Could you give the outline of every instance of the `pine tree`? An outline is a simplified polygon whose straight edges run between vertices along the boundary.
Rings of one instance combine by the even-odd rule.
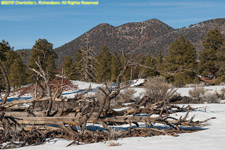
[[[199,67],[198,65],[198,70],[199,74],[204,75],[210,75],[215,76],[217,71],[218,71],[218,67],[216,65],[217,61],[217,57],[216,54],[218,50],[221,46],[223,42],[223,38],[221,34],[218,30],[214,29],[211,29],[207,34],[203,42],[203,44],[204,48],[200,54],[199,61],[200,59]]]
[[[125,82],[129,81],[131,76],[131,69],[128,65],[128,67],[123,77],[122,76],[122,81]],[[123,50],[122,53],[120,57],[120,60],[122,68],[123,68],[125,64],[125,60],[129,60],[129,56],[127,56],[124,52]]]
[[[26,80],[25,65],[23,65],[22,60],[20,56],[11,48],[7,42],[3,41],[0,45],[2,46],[0,46],[2,49],[0,50],[2,53],[0,55],[2,56],[1,61],[7,75],[8,75],[8,79],[10,83],[11,86],[15,87],[20,87],[22,85],[26,84]],[[17,77],[13,78],[15,77],[12,78],[12,74],[14,74],[14,70],[17,75]],[[2,86],[5,86],[5,81],[4,83],[3,78],[1,78],[2,80]],[[19,80],[21,81],[16,84],[15,86],[14,82],[15,83]],[[16,67],[15,62],[16,60],[18,63],[17,66]],[[19,62],[17,61],[20,60],[21,60],[21,62]],[[21,71],[22,70],[21,74],[19,71]],[[20,67],[17,68],[17,67],[18,66]],[[18,72],[17,70],[18,69]]]
[[[84,56],[82,56],[82,52],[83,51],[79,50],[77,51],[76,51],[74,59],[74,62],[72,63],[71,70],[72,68],[71,72],[72,70],[71,75],[71,79],[76,80],[83,80],[81,79],[85,80],[84,79],[83,77],[84,73],[80,71],[85,70],[81,68],[84,67],[83,60],[85,59],[81,58]],[[92,75],[95,76],[95,74]]]
[[[12,65],[15,59],[20,58],[20,57],[16,52],[11,49],[6,52],[5,53],[5,62],[4,60],[3,64],[6,69],[6,72],[9,73],[11,65]]]
[[[3,40],[0,42],[0,59],[1,61],[5,61],[6,59],[5,52],[6,54],[6,52],[11,50],[11,46],[10,48],[9,43]]]
[[[220,32],[220,31],[217,30],[217,29],[213,29],[209,31],[206,36],[203,42],[203,45],[205,49],[212,49],[216,51],[216,50],[220,48],[223,43],[224,38],[222,36]]]
[[[200,74],[206,76],[215,76],[215,75],[218,70],[216,66],[217,57],[216,56],[215,50],[211,49],[203,49],[201,53],[200,52],[200,56],[199,58],[200,62],[198,68],[199,75]]]
[[[104,46],[97,56],[96,58],[97,58],[98,63],[96,67],[97,73],[97,81],[99,82],[103,82],[111,80],[111,68],[112,56],[110,52],[106,46]]]
[[[145,57],[144,66],[148,66],[154,68],[156,68],[157,62],[157,60],[149,55]],[[142,68],[144,69],[143,72],[143,76],[144,78],[151,77],[158,75],[160,74],[156,71],[151,69],[146,68]]]
[[[159,52],[158,50],[157,59],[157,60],[160,65],[163,61],[163,55],[161,49]]]
[[[1,61],[7,73],[9,73],[10,67],[13,63],[14,59],[18,58],[19,56],[9,45],[9,43],[5,41],[2,41],[0,44],[0,55]]]
[[[70,56],[66,56],[64,59],[63,63],[62,61],[62,66],[64,73],[68,79],[72,79],[72,75],[73,69],[72,71],[73,68],[72,67],[73,61],[71,57]]]
[[[25,67],[23,63],[21,58],[19,57],[20,58],[16,58],[13,62],[13,63],[10,68],[9,78],[10,84],[11,86],[15,88],[16,86],[16,88],[20,87],[26,83],[26,79],[27,75],[26,77]]]
[[[4,62],[7,60],[6,55],[7,52],[12,50],[12,49],[9,44],[9,43],[3,40],[0,43],[0,71],[1,69],[0,76],[0,92],[1,90],[1,89],[5,88],[6,84],[5,80],[6,81],[10,81],[8,79],[8,73],[4,65]]]
[[[146,69],[138,65],[134,67],[133,73],[132,77],[133,75],[133,79],[137,79],[143,77],[143,75],[145,70]],[[135,59],[137,60],[135,60],[137,65],[138,64],[144,65],[145,64],[145,60],[146,56],[141,55],[137,55]]]
[[[224,75],[225,75],[225,41],[224,43],[220,48],[220,50],[219,48],[217,54],[216,52],[217,58],[217,62],[216,66],[218,69],[217,75],[219,76]]]
[[[57,55],[54,50],[53,52],[53,47],[52,43],[50,43],[45,39],[38,39],[35,44],[32,48],[30,59],[28,63],[28,68],[32,68],[37,70],[39,69],[35,62],[39,61],[37,60],[39,59],[43,69],[44,69],[44,71],[48,72],[50,78],[53,78],[56,72],[56,68],[54,59],[57,58]],[[29,82],[33,82],[33,77],[37,75],[33,72],[29,70],[28,69],[29,78]]]
[[[157,57],[154,59],[156,59],[156,63],[155,67],[156,67],[158,71],[162,71],[165,70],[165,64],[167,63],[164,63],[164,57],[166,56],[163,55],[161,50],[159,51],[158,52]],[[159,74],[160,76],[160,72],[156,72]]]
[[[162,51],[158,51],[158,54],[156,60],[157,58],[157,66],[160,67],[163,63],[163,56]]]
[[[192,83],[195,77],[195,73],[194,73],[196,66],[196,52],[194,47],[190,42],[190,41],[185,40],[184,37],[181,36],[171,44],[169,51],[169,55],[166,59],[166,71],[171,72],[177,72],[175,76],[171,76],[167,78],[174,83],[176,85],[181,86],[185,84]]]
[[[117,77],[119,74],[122,68],[121,69],[121,65],[119,57],[116,51],[115,51],[112,56],[111,71],[111,81],[115,82]]]
[[[225,82],[225,39],[223,45],[219,48],[216,54],[217,58],[216,66],[218,69],[217,73],[216,73],[218,77],[218,83]]]

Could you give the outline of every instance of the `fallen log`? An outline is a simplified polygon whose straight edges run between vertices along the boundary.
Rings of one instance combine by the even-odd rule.
[[[102,120],[100,121],[105,123],[110,122],[114,124],[119,123],[123,123],[127,124],[137,122],[147,123],[145,122],[153,123],[157,123],[171,125],[184,125],[188,126],[197,124],[192,121],[190,121],[186,120],[186,117],[178,119],[170,117],[158,117],[138,116],[114,116],[112,117],[101,117],[98,119]],[[72,125],[74,126],[81,125],[82,123],[80,116],[68,117],[69,116],[55,117],[23,117],[19,116],[14,119],[20,124],[25,125],[59,125],[63,123],[64,124]],[[96,123],[96,115],[98,114],[92,114],[90,118],[85,122],[89,123]],[[5,117],[12,117],[10,116],[6,116],[5,114]]]

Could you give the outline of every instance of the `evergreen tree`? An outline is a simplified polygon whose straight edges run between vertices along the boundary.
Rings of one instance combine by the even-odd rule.
[[[116,51],[115,51],[112,56],[111,71],[111,81],[115,82],[117,77],[119,74],[122,68],[121,69],[121,65],[119,57]]]
[[[217,58],[217,62],[216,66],[218,69],[217,75],[219,76],[224,75],[225,75],[225,41],[224,43],[220,48],[220,50],[219,48],[217,54],[216,52]]]
[[[216,54],[217,58],[216,66],[218,69],[217,73],[218,79],[218,83],[225,82],[225,40],[223,44],[220,48],[219,48]]]
[[[216,66],[217,57],[216,56],[215,50],[211,49],[203,49],[201,53],[200,52],[200,56],[199,58],[200,62],[198,68],[199,75],[200,74],[206,76],[215,76],[215,75],[218,70]]]
[[[5,80],[6,80],[8,80],[8,77],[7,78],[7,79],[5,78],[4,79],[3,71],[5,74],[5,76],[9,75],[8,74],[6,69],[4,65],[3,65],[6,60],[7,60],[6,55],[7,52],[11,50],[12,50],[8,42],[7,42],[3,40],[0,42],[0,65],[1,69],[0,76],[0,89],[4,88],[5,86]]]
[[[5,104],[10,93],[10,84],[8,78],[8,76],[2,64],[2,60],[3,62],[6,58],[5,57],[5,52],[8,52],[6,51],[11,50],[11,48],[8,43],[9,42],[7,42],[3,40],[4,41],[0,42],[0,70],[1,74],[2,78],[1,76],[0,87],[0,92],[2,92],[2,88],[4,88],[5,89],[4,96],[2,99],[2,104]],[[3,84],[4,82],[4,86]]]
[[[3,61],[3,64],[6,69],[6,72],[9,73],[11,65],[12,65],[15,59],[20,58],[20,57],[16,52],[11,49],[5,52],[5,61]]]
[[[131,69],[132,68],[128,67],[123,77],[122,76],[122,81],[126,82],[130,80],[131,74]],[[123,50],[120,58],[121,65],[122,67],[123,68],[125,64],[125,60],[128,60],[129,59],[129,55],[128,57],[124,52]]]
[[[212,49],[216,51],[216,50],[220,48],[223,43],[224,38],[222,36],[220,32],[220,31],[217,30],[217,29],[213,29],[209,31],[206,36],[203,42],[203,45],[205,49]]]
[[[172,81],[175,85],[180,86],[187,84],[192,83],[195,77],[195,73],[194,73],[196,66],[196,52],[194,47],[190,42],[190,41],[185,40],[184,37],[181,36],[171,44],[169,51],[169,55],[166,59],[166,71],[171,72],[177,72],[175,76],[171,76],[167,77],[170,81]]]
[[[99,82],[103,82],[111,80],[111,68],[112,56],[110,52],[106,46],[104,46],[97,56],[96,58],[97,58],[98,63],[96,67],[97,73],[97,81]]]
[[[0,44],[0,50],[1,62],[7,75],[8,75],[8,79],[10,83],[11,86],[15,87],[20,87],[22,85],[26,84],[26,80],[25,65],[23,65],[21,58],[9,45],[8,42],[2,41]],[[3,77],[1,77],[1,81],[3,88],[5,85],[5,80],[4,82]],[[17,76],[16,78],[12,78],[11,75],[16,73],[17,75],[15,76]],[[17,66],[16,67],[15,65],[15,61],[16,61],[18,62]],[[16,85],[13,84],[20,80]],[[21,60],[21,63],[19,62],[18,61],[19,60]],[[19,71],[21,71],[22,70],[21,74]],[[18,66],[20,67],[17,68],[17,67]],[[18,72],[17,70],[18,69]]]
[[[6,54],[6,52],[11,50],[11,46],[10,48],[9,43],[3,40],[0,42],[0,59],[1,61],[5,61],[6,59],[5,52]]]
[[[148,66],[154,68],[156,68],[157,62],[157,60],[149,55],[145,57],[144,66]],[[146,68],[142,68],[144,69],[143,72],[143,76],[144,78],[151,77],[158,75],[160,74],[156,71],[151,69]]]
[[[12,64],[14,59],[18,58],[20,56],[15,52],[14,52],[12,48],[9,45],[9,43],[3,40],[0,44],[0,58],[3,65],[7,73],[9,72],[10,67]]]
[[[158,54],[156,60],[157,60],[156,64],[157,63],[156,65],[158,70],[164,70],[164,54],[163,56],[162,51],[158,51]]]
[[[38,62],[38,58],[39,59],[43,69],[48,73],[50,78],[53,78],[55,73],[56,73],[56,68],[54,59],[57,58],[57,54],[53,50],[53,44],[48,42],[46,39],[38,39],[35,44],[32,48],[30,59],[28,63],[28,68],[32,68],[37,70],[39,69],[35,62]],[[28,69],[29,77],[29,81],[32,82],[33,82],[33,77],[37,75],[33,72],[29,70]]]
[[[82,51],[81,50],[77,50],[79,51],[76,51],[73,64],[72,65],[71,79],[78,80],[82,80],[82,79],[84,80],[83,76],[84,74],[85,73],[80,71],[85,70],[81,68],[83,67],[84,69],[84,65],[83,60],[84,60],[82,55]],[[93,73],[94,78],[95,77],[95,73]],[[92,62],[94,61],[93,59]],[[92,73],[91,70],[90,72]]]
[[[137,79],[141,77],[142,77],[144,72],[143,71],[143,67],[142,67],[138,65],[139,66],[136,66],[132,69],[134,69],[133,72],[133,76],[132,74],[133,78],[133,79]],[[135,60],[137,64],[141,64],[144,65],[145,61],[144,56],[142,55],[137,55],[136,58],[136,60]]]
[[[19,57],[17,58],[12,62],[14,63],[10,66],[9,77],[10,85],[15,88],[21,87],[22,84],[23,86],[26,82],[26,76],[25,67],[23,63],[21,58]]]
[[[158,51],[157,57],[155,58],[156,60],[156,66],[157,70],[161,71],[166,70],[166,66],[164,65],[167,63],[164,63],[164,57],[165,57],[162,53],[162,51]],[[160,75],[160,72],[157,73]]]
[[[62,66],[64,73],[68,79],[71,79],[72,78],[72,74],[73,70],[72,71],[73,68],[72,67],[73,61],[71,57],[70,56],[66,56],[64,59],[63,63],[62,61]]]
[[[157,60],[158,67],[159,65],[160,67],[163,62],[163,56],[162,51],[158,51]]]
[[[218,50],[221,46],[223,42],[223,38],[221,34],[218,30],[214,29],[208,32],[203,42],[203,44],[204,48],[200,54],[199,61],[200,59],[199,67],[198,65],[198,70],[199,74],[204,75],[210,75],[215,76],[217,71],[218,71],[218,68],[216,64],[217,62],[217,58],[216,54]]]

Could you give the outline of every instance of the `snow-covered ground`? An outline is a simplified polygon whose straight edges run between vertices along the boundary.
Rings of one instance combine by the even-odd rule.
[[[63,92],[62,95],[65,97],[69,98],[73,98],[75,94],[83,92],[91,86],[91,91],[90,89],[89,94],[93,94],[97,88],[103,86],[103,84],[99,84],[90,82],[86,82],[75,80],[69,80],[73,83],[72,84],[77,86],[77,88],[76,90],[72,89],[68,89],[68,90]],[[32,98],[32,95],[29,93],[22,95],[24,96],[19,97],[17,96],[21,93],[17,92],[14,92],[13,94],[12,92],[8,98],[8,101],[10,101],[22,99],[28,99]],[[133,80],[131,84],[131,87],[135,88],[137,86],[143,83],[144,83],[144,79],[139,79],[137,80]],[[143,92],[143,89],[137,89],[137,94],[134,96],[139,96],[140,92]],[[29,86],[31,84],[24,86],[25,87]]]
[[[53,139],[42,145],[19,148],[17,149],[26,150],[33,150],[38,149],[48,150],[52,149],[55,150],[59,149],[74,150],[72,149],[81,150],[88,150],[92,149],[97,150],[113,149],[118,150],[132,150],[141,149],[145,150],[149,149],[158,150],[211,150],[225,150],[225,104],[196,104],[191,106],[199,108],[195,111],[190,113],[188,117],[192,117],[194,114],[196,120],[204,120],[212,117],[216,117],[216,119],[210,120],[207,125],[202,128],[207,130],[197,131],[199,132],[181,134],[177,137],[168,136],[164,136],[146,137],[148,138],[140,137],[136,137],[120,139],[112,142],[117,143],[121,146],[109,146],[110,141],[105,143],[103,142],[92,144],[78,145],[74,145],[66,147],[72,141],[61,139]],[[71,97],[75,94],[83,91],[91,85],[92,90],[89,92],[93,94],[94,90],[103,85],[100,84],[92,83],[87,83],[79,81],[71,81],[79,88],[75,91],[66,91],[62,94],[67,97]],[[142,88],[136,87],[136,85],[143,82],[145,80],[141,80],[136,82],[131,87],[136,91],[135,96],[140,96],[146,91]],[[219,93],[222,88],[225,88],[225,86],[208,86],[204,88],[209,92],[217,92]],[[177,91],[181,96],[189,96],[189,90],[193,88],[178,88]]]
[[[225,150],[225,126],[224,128],[225,122],[225,104],[196,104],[192,107],[198,107],[197,111],[191,112],[189,116],[195,115],[195,118],[199,120],[204,120],[212,117],[216,117],[216,119],[209,120],[207,125],[203,127],[205,130],[200,131],[192,133],[188,133],[180,134],[178,137],[166,136],[142,137],[136,137],[120,139],[112,142],[117,143],[121,146],[109,146],[110,141],[105,143],[103,142],[91,144],[79,145],[73,145],[66,147],[71,141],[60,139],[55,139],[51,140],[45,144],[37,146],[30,146],[17,149],[21,150],[37,150],[35,149],[42,150],[63,150],[61,149],[70,150],[75,150],[73,149],[80,150],[109,150],[134,150],[139,149],[146,150],[150,149],[157,150],[212,150]]]
[[[97,89],[97,88],[102,86],[102,84],[90,83],[88,83],[80,81],[72,81],[73,83],[74,84],[78,86],[78,90],[77,91],[82,90],[88,89],[90,85],[93,90]],[[134,95],[136,97],[141,96],[145,91],[145,89],[144,88],[136,87],[139,85],[143,83],[144,83],[144,79],[139,79],[137,80],[133,80],[131,86],[136,92]],[[214,92],[220,93],[221,89],[224,88],[225,88],[225,86],[204,86],[203,88],[205,89],[206,93],[216,93]],[[191,88],[179,88],[175,89],[177,90],[176,92],[182,96],[190,96],[189,94],[189,90],[193,89],[193,87]],[[67,97],[72,97],[74,94],[75,93],[71,91],[66,91],[62,93]],[[91,93],[94,91],[89,92]],[[76,93],[76,90],[75,92]]]
[[[72,83],[78,87],[79,88],[75,90],[73,89],[65,91],[62,93],[64,97],[70,98],[74,97],[75,94],[83,92],[91,86],[91,90],[90,90],[89,94],[93,94],[97,88],[103,86],[103,84],[91,83],[79,81],[75,80],[76,81],[71,80]],[[136,87],[139,85],[143,83],[144,83],[145,80],[143,79],[139,79],[137,80],[133,80],[131,86],[136,92],[134,95],[136,97],[143,96],[143,94],[145,91],[145,89],[144,88]],[[224,88],[225,88],[225,86],[204,86],[206,87],[202,87],[206,90],[206,93],[216,93],[214,92],[220,93],[221,89]],[[30,93],[22,96],[23,97],[18,98],[19,93],[12,93],[14,94],[10,96],[9,99],[14,100],[23,99],[27,99],[32,98]],[[191,88],[178,88],[176,92],[182,96],[190,96],[189,94],[189,90],[193,89],[193,87]]]
[[[225,88],[225,86],[206,86],[202,87],[204,88],[206,92],[211,93],[217,92],[220,93],[221,89],[224,88]],[[177,94],[178,93],[182,96],[191,96],[189,94],[189,90],[194,89],[192,88],[178,88],[177,90]]]

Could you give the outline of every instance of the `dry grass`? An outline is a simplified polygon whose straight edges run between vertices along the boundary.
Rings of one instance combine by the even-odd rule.
[[[111,107],[115,108],[119,108],[123,107],[124,102],[125,103],[129,103],[135,100],[134,93],[137,92],[133,89],[129,88],[130,89],[124,89],[124,90],[120,92],[120,94],[111,101]]]
[[[225,88],[223,87],[220,92],[220,95],[221,99],[225,99]]]
[[[122,101],[126,103],[126,102],[130,102],[133,98],[134,100],[134,94],[137,92],[133,89],[129,88],[130,89],[126,89],[121,92],[120,92],[119,96]]]
[[[151,78],[148,78],[146,84],[145,82],[144,87],[146,91],[145,96],[149,96],[151,100],[157,101],[166,99],[169,95],[168,95],[170,87],[171,89],[172,87],[172,86],[166,82],[166,80],[162,77],[155,77]]]
[[[97,101],[100,106],[102,105],[106,96],[105,95],[101,90],[97,90],[94,95],[95,98],[96,96]],[[104,86],[100,87],[105,90],[106,90],[106,87]]]
[[[202,87],[196,87],[198,86],[194,87],[193,89],[189,90],[189,95],[194,98],[198,98],[204,95],[205,93],[205,89]]]
[[[205,94],[205,96],[203,98],[203,102],[212,103],[218,103],[219,102],[218,99],[218,93],[214,92],[215,93],[209,93]]]
[[[18,97],[25,96],[23,95],[33,93],[34,87],[36,85],[32,84],[31,85],[24,87],[21,88],[13,91],[10,93],[17,93],[15,94],[19,93]],[[63,91],[71,90],[75,90],[77,89],[77,85],[75,85],[69,80],[64,78],[63,81]],[[57,77],[52,81],[50,83],[51,87],[50,85],[52,91],[56,90],[58,87],[60,90],[62,79],[63,78]],[[44,87],[44,83],[40,83],[43,85]],[[37,88],[40,89],[40,88],[41,87]]]
[[[112,142],[112,141],[107,144],[109,144],[109,146],[121,146],[121,144],[117,142],[113,142],[115,141]]]
[[[109,139],[107,140],[117,140],[120,134],[121,134],[121,130],[116,130],[115,128],[111,128],[109,134]]]
[[[99,88],[95,93],[94,96],[95,97],[97,101],[100,106],[104,103],[104,98],[105,100],[106,96]],[[112,87],[112,83],[111,82],[107,82],[109,83],[106,83],[106,85],[102,85],[101,88],[102,89],[105,91],[108,91],[106,93],[109,91],[107,89],[108,86],[109,88]],[[107,87],[106,86],[107,84]]]
[[[221,90],[221,94],[225,95],[225,89],[224,86]]]
[[[219,94],[216,92],[208,91],[206,90],[202,87],[195,87],[194,89],[190,90],[189,91],[189,95],[194,98],[198,98],[195,100],[199,100],[200,103],[205,103],[203,102],[210,103],[218,103],[219,101]]]

